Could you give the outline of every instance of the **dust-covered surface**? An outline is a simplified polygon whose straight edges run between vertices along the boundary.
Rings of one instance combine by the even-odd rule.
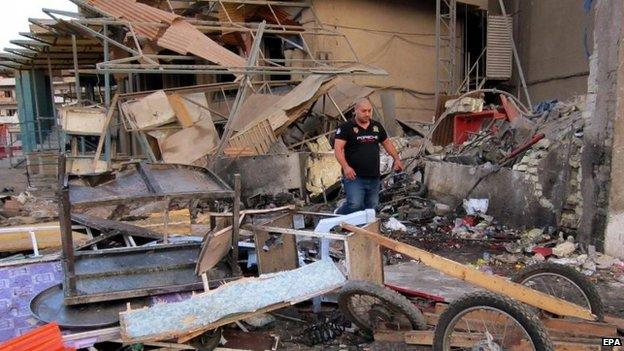
[[[268,275],[255,279],[250,279],[225,285],[212,292],[200,295],[187,301],[168,304],[159,304],[147,309],[132,311],[121,314],[123,332],[130,339],[147,339],[151,336],[166,334],[173,336],[191,332],[229,315],[254,311],[267,306],[286,301],[291,301],[339,286],[345,282],[345,278],[335,265],[328,261],[320,261],[295,270]]]

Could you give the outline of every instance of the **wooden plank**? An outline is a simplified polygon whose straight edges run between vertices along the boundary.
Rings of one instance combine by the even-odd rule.
[[[230,147],[225,148],[223,152],[225,156],[232,157],[249,156],[253,156],[257,155],[257,151],[250,147],[234,147],[230,146]]]
[[[624,330],[624,318],[614,317],[616,316],[605,315],[604,320],[606,322],[614,325],[619,329],[620,329]]]
[[[185,128],[190,127],[194,124],[195,120],[191,115],[188,109],[184,100],[179,94],[173,93],[174,94],[168,95],[168,99],[171,106],[177,118],[181,125]]]
[[[344,223],[341,223],[342,227],[350,231],[363,234],[383,246],[397,252],[419,260],[424,264],[451,276],[464,280],[493,292],[498,293],[516,300],[558,315],[575,317],[587,320],[596,320],[596,316],[592,314],[590,310],[566,301],[516,283],[511,282],[502,277],[488,274],[465,266],[461,264],[443,257],[385,237],[376,233]]]
[[[161,126],[175,121],[176,119],[174,112],[165,93],[161,90],[153,93],[137,100],[124,102],[121,107],[123,111],[128,112],[126,117],[130,117],[138,129],[144,130]]]
[[[375,333],[375,340],[385,340],[392,341],[400,339],[398,335],[404,334],[404,343],[414,345],[420,345],[429,346],[433,344],[434,334],[434,330],[426,330],[424,331],[392,332],[379,332]],[[569,340],[553,339],[556,351],[600,351],[599,339],[588,340],[586,339],[567,339]],[[483,340],[485,337],[477,333],[454,332],[451,338],[451,346],[455,347],[470,348],[474,346],[476,342]],[[512,348],[511,350],[528,350],[527,345],[523,343],[517,347]]]
[[[553,337],[594,337],[598,338],[603,337],[613,337],[617,336],[617,328],[613,325],[605,323],[585,321],[583,320],[574,320],[559,318],[542,318],[541,321]],[[488,316],[487,313],[478,313],[479,311],[473,311],[470,315],[467,321],[472,331],[482,331],[482,321],[495,322],[495,315]],[[437,325],[440,315],[435,313],[424,313],[428,325],[433,326]]]
[[[183,209],[179,210],[169,211],[169,214],[167,222],[167,230],[165,230],[165,214],[162,212],[158,212],[149,214],[148,218],[135,221],[122,221],[121,223],[127,224],[144,228],[156,233],[165,234],[165,233],[170,234],[191,235],[192,231],[190,213],[189,209]]]
[[[348,236],[345,247],[347,264],[348,278],[351,280],[363,280],[383,285],[384,280],[383,269],[383,257],[380,245],[375,242],[370,240],[366,235],[358,233],[354,233]],[[379,221],[366,225],[364,228],[373,232],[379,232]]]
[[[556,331],[566,335],[575,336],[611,337],[616,337],[618,334],[616,326],[611,324],[596,322],[572,320],[560,318],[542,318],[542,322],[549,331]]]
[[[217,132],[211,118],[205,118],[192,126],[181,130],[159,142],[160,147],[163,160],[167,163],[178,163],[190,165],[195,161],[213,152],[217,146],[218,138]]]
[[[160,239],[162,236],[158,233],[148,230],[144,228],[129,224],[88,215],[73,213],[71,216],[72,221],[102,232],[116,232],[129,235],[155,239]]]
[[[0,252],[10,252],[29,251],[33,249],[29,231],[23,229],[23,227],[15,227],[15,232],[4,232],[0,234]],[[30,225],[35,229],[38,227],[48,227],[55,226],[55,229],[34,230],[37,241],[38,250],[45,249],[53,249],[61,247],[61,237],[59,223],[57,222],[49,222],[40,224]],[[89,240],[87,235],[77,232],[73,232],[73,239],[74,245],[79,245]],[[3,228],[3,231],[10,230],[11,226],[7,228]]]
[[[99,173],[103,173],[107,171],[108,166],[106,161],[100,161],[99,157],[94,159],[88,158],[67,158],[67,168],[66,172],[75,175],[89,175]]]
[[[224,257],[225,257],[232,247],[232,226],[229,226],[221,230],[206,236],[205,241],[200,252],[196,267],[196,274],[200,275],[212,268]]]
[[[99,139],[98,144],[95,155],[94,154],[93,164],[92,168],[96,171],[98,163],[105,141],[105,137],[109,130],[109,126],[112,119],[113,114],[117,109],[117,104],[119,96],[119,89],[114,95],[109,108],[107,112],[105,120],[99,135]]]
[[[278,241],[282,242],[274,245],[269,245],[268,251],[264,251],[265,244],[271,237],[268,231],[254,228],[256,251],[258,258],[258,269],[260,274],[272,273],[277,272],[295,269],[298,267],[298,259],[295,236],[280,233]],[[292,214],[288,213],[281,216],[264,224],[266,226],[271,226],[283,228],[291,228],[293,223],[292,218]]]

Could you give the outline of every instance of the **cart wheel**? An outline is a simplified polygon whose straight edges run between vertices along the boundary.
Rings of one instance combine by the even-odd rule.
[[[604,318],[604,310],[602,301],[594,285],[585,275],[568,266],[547,262],[537,264],[528,266],[513,277],[512,280],[517,283],[522,284],[531,288],[562,299],[588,309],[601,320]]]
[[[342,289],[338,297],[338,302],[340,309],[348,319],[354,323],[363,331],[372,334],[378,330],[422,330],[426,328],[426,319],[418,308],[406,298],[393,290],[365,281],[349,281]]]
[[[200,351],[211,351],[216,349],[220,342],[222,337],[222,328],[216,328],[218,329],[211,330],[197,337],[190,340],[188,344],[193,347]]]
[[[450,304],[440,317],[435,329],[433,350],[439,351],[460,350],[487,351],[499,351],[512,349],[542,351],[553,351],[554,347],[548,336],[547,332],[535,314],[523,305],[508,298],[492,293],[479,291],[474,293],[466,294]]]

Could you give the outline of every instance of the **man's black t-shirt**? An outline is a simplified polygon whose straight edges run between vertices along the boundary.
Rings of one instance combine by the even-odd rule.
[[[347,163],[353,168],[358,177],[380,177],[380,172],[379,143],[384,142],[387,138],[386,132],[379,122],[371,120],[369,124],[368,128],[364,129],[357,124],[353,118],[339,127],[336,131],[335,138],[346,141],[345,150],[345,155]]]

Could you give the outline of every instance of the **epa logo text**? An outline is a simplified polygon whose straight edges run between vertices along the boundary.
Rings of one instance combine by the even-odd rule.
[[[622,340],[619,338],[602,338],[602,345],[605,346],[622,346]]]

